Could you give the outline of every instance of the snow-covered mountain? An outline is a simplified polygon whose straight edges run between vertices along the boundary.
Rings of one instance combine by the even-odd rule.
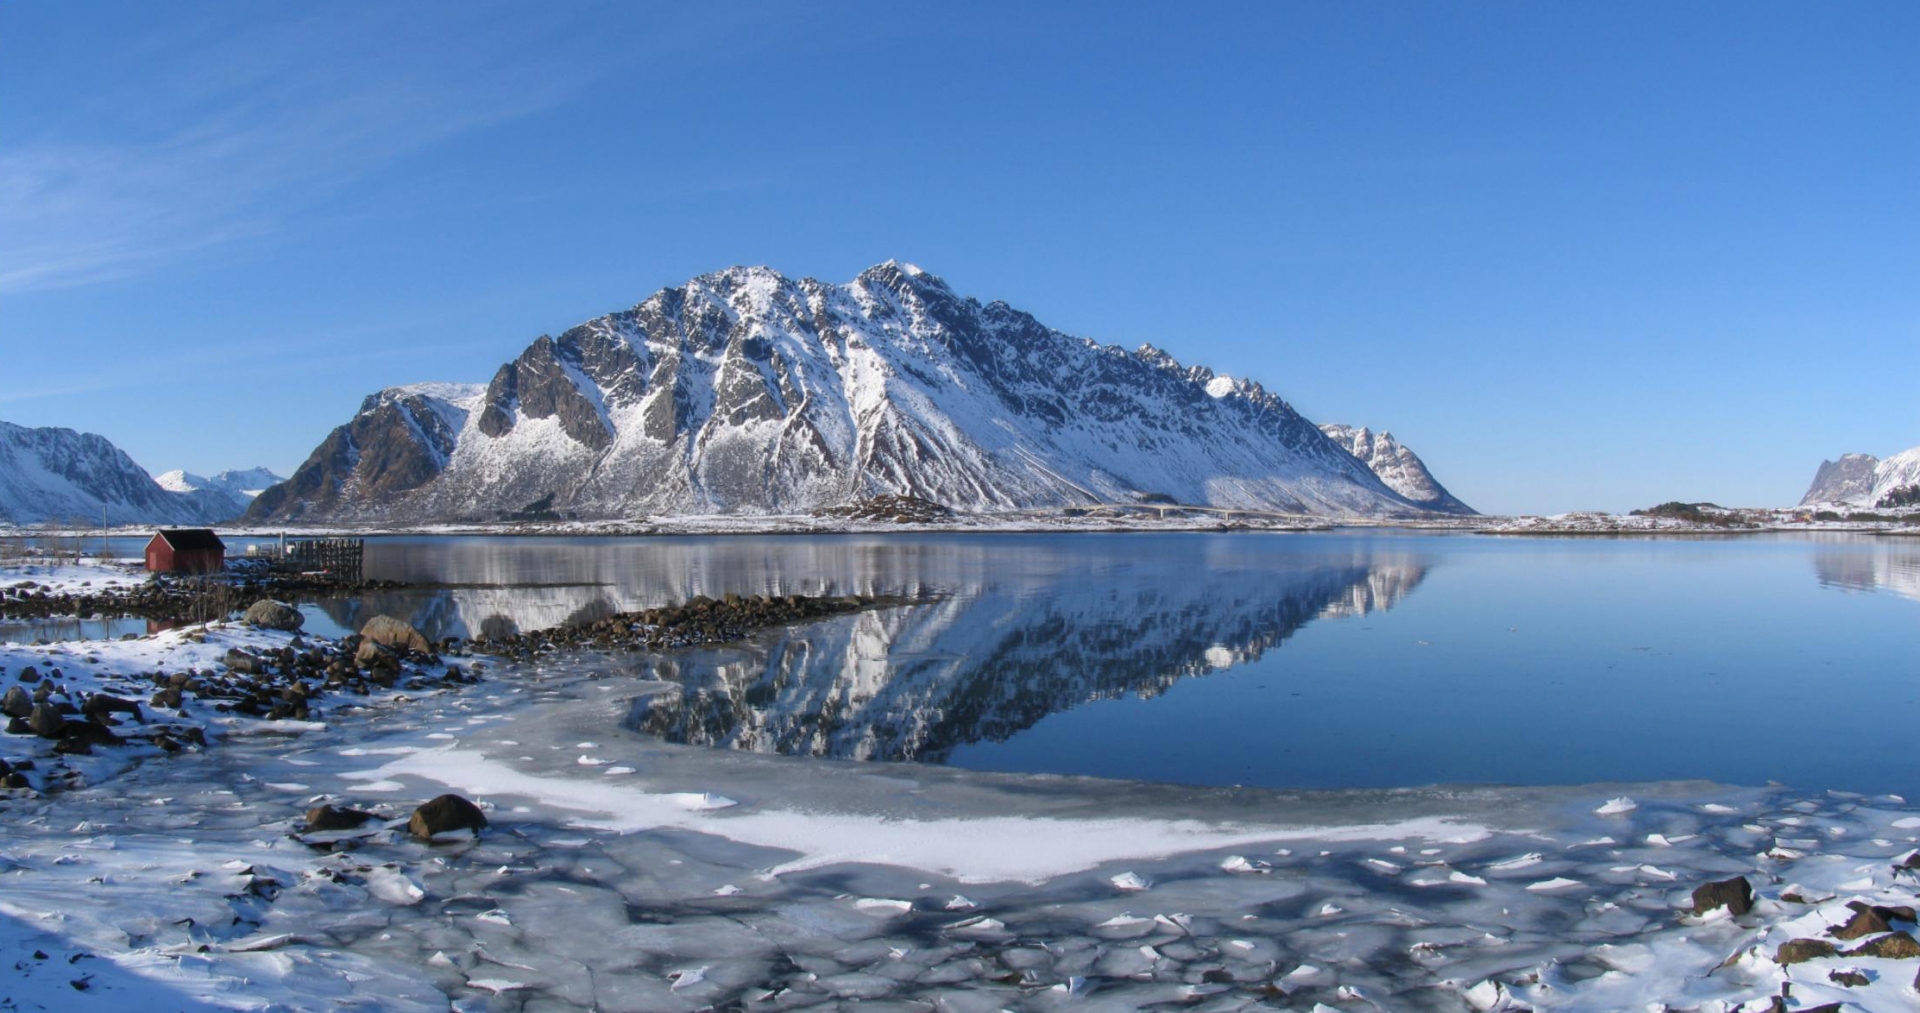
[[[209,478],[177,469],[154,476],[155,480],[162,488],[175,492],[189,492],[215,489],[232,492],[250,499],[265,489],[286,480],[265,467],[223,471]]]
[[[283,480],[265,468],[223,472],[210,480],[178,470],[153,477],[105,437],[57,427],[31,428],[0,421],[0,523],[98,525],[104,517],[110,524],[212,524],[239,518],[255,491]]]
[[[1261,385],[1182,365],[1149,345],[1132,352],[1054,331],[1004,303],[962,298],[936,276],[890,261],[843,285],[789,279],[767,268],[733,268],[661,291],[637,306],[537,340],[481,389],[451,385],[392,388],[369,397],[353,420],[335,430],[288,482],[259,496],[247,514],[252,521],[417,521],[566,516],[593,518],[670,514],[797,512],[883,494],[912,494],[966,511],[1165,499],[1192,504],[1336,515],[1414,515],[1430,508],[1404,497]]]
[[[1873,486],[1869,494],[1871,504],[1880,507],[1920,505],[1920,447],[1914,447],[1880,462],[1875,469]]]
[[[1799,505],[1804,506],[1851,503],[1869,495],[1873,487],[1874,471],[1880,460],[1870,454],[1844,454],[1836,461],[1822,461],[1810,486]]]
[[[1883,460],[1864,454],[1845,454],[1837,461],[1823,461],[1811,486],[1801,502],[1801,506],[1832,505],[1863,507],[1884,507],[1920,505],[1920,447],[1915,447]]]
[[[1452,495],[1432,475],[1421,459],[1409,449],[1397,442],[1390,432],[1373,433],[1366,427],[1355,427],[1339,424],[1321,424],[1319,429],[1337,444],[1367,465],[1389,488],[1412,501],[1434,511],[1457,514],[1477,513]]]
[[[222,471],[210,478],[177,469],[154,476],[155,482],[162,488],[195,504],[201,520],[208,523],[235,519],[243,514],[253,499],[262,491],[286,480],[266,467]]]
[[[104,437],[56,427],[28,428],[0,421],[0,521],[18,524],[71,523],[86,526],[108,523],[200,523],[203,519],[196,504],[164,489],[122,451]]]

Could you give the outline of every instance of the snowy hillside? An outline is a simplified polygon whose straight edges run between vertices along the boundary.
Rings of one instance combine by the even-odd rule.
[[[1914,447],[1883,461],[1876,466],[1873,485],[1869,495],[1873,506],[1920,505],[1920,447]]]
[[[1373,433],[1365,427],[1357,428],[1339,424],[1323,424],[1318,428],[1332,440],[1364,463],[1391,489],[1410,500],[1434,511],[1458,514],[1477,513],[1448,492],[1431,474],[1422,460],[1409,449],[1397,442],[1390,432]]]
[[[789,279],[767,268],[733,268],[660,292],[639,305],[536,341],[481,390],[458,386],[395,388],[370,397],[354,420],[335,430],[289,481],[256,499],[248,519],[401,522],[738,513],[793,513],[883,494],[912,494],[966,511],[1150,500],[1340,516],[1393,516],[1425,513],[1262,386],[1180,364],[1151,346],[1129,351],[1056,332],[1007,304],[959,297],[940,278],[890,261],[843,285]]]
[[[166,491],[122,451],[104,437],[56,427],[28,428],[0,421],[0,521],[17,524],[64,523],[87,525],[129,523],[196,523],[202,520],[197,504]]]

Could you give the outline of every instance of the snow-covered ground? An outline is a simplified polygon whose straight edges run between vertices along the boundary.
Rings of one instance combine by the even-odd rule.
[[[56,594],[98,593],[104,590],[134,588],[146,583],[150,576],[134,562],[87,558],[72,561],[14,562],[0,565],[0,586],[14,586],[26,581]]]
[[[1912,1010],[1920,959],[1840,955],[1782,967],[1778,944],[1848,920],[1847,902],[1913,905],[1916,873],[1895,867],[1920,844],[1920,811],[1902,800],[1685,783],[1557,789],[1432,789],[1305,793],[1179,787],[767,756],[667,745],[621,728],[634,697],[660,688],[631,674],[630,661],[589,656],[491,672],[484,683],[306,723],[212,722],[213,747],[131,765],[94,756],[87,788],[0,801],[0,989],[17,1009],[543,1009],[860,1008],[957,1010],[1324,1009],[1762,1010],[1791,981],[1786,1010],[1843,1000],[1851,1010]],[[287,635],[227,628],[105,643],[0,648],[9,683],[25,662],[111,687],[113,672],[212,666],[232,644],[266,646]],[[450,790],[486,806],[492,825],[474,841],[427,845],[403,833],[412,806]],[[1760,895],[1751,915],[1690,914],[1695,885],[1745,874]],[[385,818],[361,832],[301,835],[301,813],[324,802],[362,806]],[[25,738],[9,735],[0,749],[16,760]]]

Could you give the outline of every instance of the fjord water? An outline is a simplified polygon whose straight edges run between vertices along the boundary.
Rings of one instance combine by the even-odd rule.
[[[435,635],[528,630],[707,594],[861,593],[930,596],[932,601],[771,633],[743,647],[614,660],[637,680],[628,727],[659,738],[727,749],[1210,785],[1317,788],[1392,787],[1456,783],[1559,784],[1692,778],[1920,795],[1920,769],[1898,758],[1920,719],[1920,540],[1850,535],[1767,535],[1730,538],[1542,539],[1384,531],[1314,533],[743,536],[608,539],[395,537],[368,542],[369,576],[475,585],[327,603],[328,616],[343,629],[380,610],[406,615]]]

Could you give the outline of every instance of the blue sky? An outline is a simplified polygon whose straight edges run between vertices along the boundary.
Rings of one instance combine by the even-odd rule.
[[[1820,459],[1851,451],[1888,455],[1920,440],[1920,7],[1910,3],[1016,4],[2,4],[0,23],[0,420],[101,432],[150,469],[292,468],[373,389],[427,379],[483,381],[531,340],[716,268],[744,262],[839,282],[888,257],[920,263],[966,294],[1008,300],[1062,330],[1132,347],[1142,342],[1278,390],[1310,418],[1392,429],[1462,498],[1488,512],[1624,509],[1675,498],[1761,505],[1796,501]]]

